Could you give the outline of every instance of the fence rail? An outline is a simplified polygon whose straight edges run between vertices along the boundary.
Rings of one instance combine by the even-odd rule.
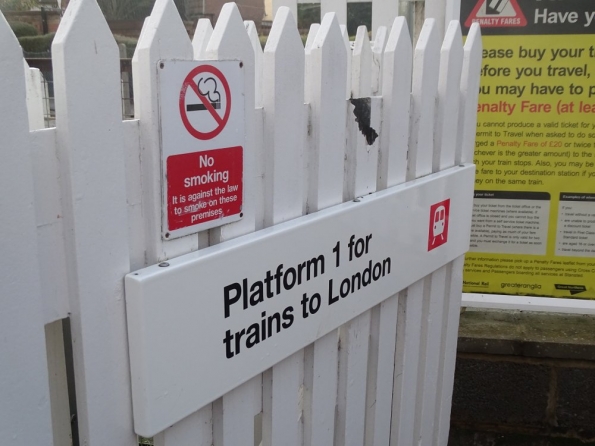
[[[370,193],[412,185],[421,178],[436,185],[440,176],[472,163],[481,48],[479,28],[474,24],[464,46],[458,22],[451,22],[443,39],[434,20],[427,20],[413,49],[406,21],[397,16],[390,29],[379,27],[371,43],[365,29],[359,30],[352,50],[335,14],[327,13],[320,24],[312,26],[304,49],[293,16],[287,7],[279,9],[263,52],[252,23],[244,23],[234,3],[224,5],[214,30],[208,20],[200,20],[191,42],[172,0],[158,0],[144,26],[131,65],[134,90],[134,119],[122,120],[122,63],[111,33],[95,0],[71,0],[53,44],[51,68],[55,101],[55,127],[44,128],[44,95],[38,70],[23,69],[23,54],[4,17],[0,15],[0,128],[3,139],[0,169],[0,228],[2,232],[0,270],[0,345],[0,444],[63,445],[72,435],[80,444],[137,445],[133,412],[130,358],[136,354],[134,343],[129,345],[123,279],[129,272],[317,212]],[[462,278],[462,254],[469,244],[461,240],[451,242],[460,256],[413,283],[265,371],[155,435],[157,446],[308,445],[447,445]],[[169,60],[242,60],[245,73],[244,218],[238,222],[174,240],[161,239],[161,168],[157,62]],[[354,110],[358,98],[369,105],[369,123],[356,121]],[[72,343],[65,345],[58,324],[68,317]],[[471,187],[450,197],[472,207]],[[77,415],[75,430],[71,430],[69,409],[75,403]],[[434,187],[436,198],[444,192]]]

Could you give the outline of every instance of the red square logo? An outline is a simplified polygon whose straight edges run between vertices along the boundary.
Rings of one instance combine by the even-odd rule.
[[[441,202],[435,204],[430,207],[430,221],[429,226],[428,249],[430,251],[442,245],[446,244],[448,236],[449,213],[450,205],[450,198]]]

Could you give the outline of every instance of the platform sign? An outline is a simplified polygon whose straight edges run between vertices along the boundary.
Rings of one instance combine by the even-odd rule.
[[[483,59],[476,134],[475,160],[477,170],[470,252],[466,257],[464,276],[464,291],[469,292],[595,299],[595,45],[595,2],[587,0],[461,0],[461,19],[464,34],[474,22],[482,26]]]
[[[159,108],[161,128],[162,180],[162,235],[164,239],[172,239],[239,220],[242,216],[244,165],[244,101],[242,64],[238,61],[173,61],[159,61],[158,75],[159,81]]]
[[[126,295],[135,431],[149,437],[175,423],[321,337],[461,255],[468,249],[473,195],[474,165],[450,169],[333,207],[146,268],[126,276]]]

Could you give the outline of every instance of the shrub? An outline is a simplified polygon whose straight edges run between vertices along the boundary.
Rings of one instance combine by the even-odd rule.
[[[10,26],[17,38],[29,36],[37,36],[38,32],[36,28],[32,25],[28,23],[18,21],[14,21],[9,23]]]
[[[51,45],[55,34],[53,33],[37,36],[30,36],[22,37],[18,39],[21,46],[25,52],[32,53],[43,53],[51,51]]]

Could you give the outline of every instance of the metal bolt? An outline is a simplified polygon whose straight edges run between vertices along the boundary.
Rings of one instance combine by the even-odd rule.
[[[356,198],[352,201],[357,202],[361,202],[361,198],[359,197],[357,198]]]
[[[241,69],[243,66],[243,62],[240,62],[239,65]]]
[[[163,262],[158,265],[160,267],[168,267],[169,265],[169,263],[167,262]]]
[[[160,66],[161,70],[162,69],[164,68],[164,64],[162,61],[159,66]]]

